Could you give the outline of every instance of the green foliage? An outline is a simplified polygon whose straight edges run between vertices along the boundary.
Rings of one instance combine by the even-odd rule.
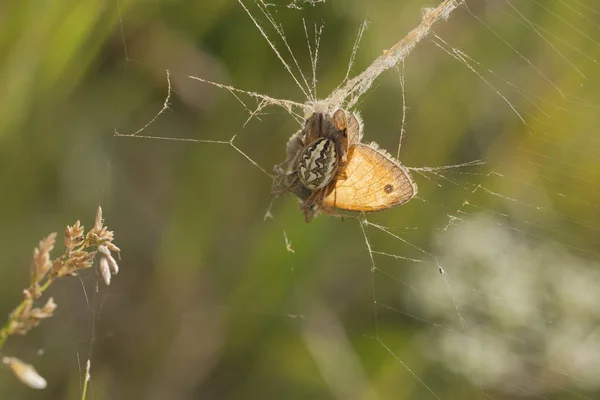
[[[151,136],[227,141],[236,133],[235,145],[267,171],[283,160],[286,140],[299,126],[285,111],[272,107],[246,124],[248,112],[230,92],[190,79],[190,75],[301,103],[306,100],[237,1],[64,0],[7,2],[0,15],[0,226],[3,260],[0,264],[0,311],[8,315],[26,283],[32,242],[101,204],[123,251],[120,276],[109,289],[96,292],[94,272],[48,290],[60,305],[55,316],[23,341],[8,342],[5,350],[29,360],[48,381],[47,391],[34,393],[7,378],[0,379],[0,398],[78,399],[87,351],[92,355],[90,399],[245,398],[370,398],[433,399],[430,390],[443,399],[484,398],[478,384],[432,360],[421,344],[436,318],[407,304],[406,292],[426,293],[423,288],[410,288],[411,271],[420,267],[438,271],[428,255],[368,225],[367,232],[373,250],[421,260],[422,264],[377,257],[374,273],[359,221],[322,216],[307,225],[292,196],[276,199],[271,211],[275,219],[263,219],[271,201],[271,179],[229,145],[114,137],[114,132],[133,133],[157,115],[167,95],[166,69],[170,71],[173,89],[170,108],[142,133]],[[450,182],[431,174],[415,174],[420,190],[418,199],[400,208],[370,217],[426,252],[434,252],[439,232],[451,222],[458,224],[482,212],[498,217],[504,226],[523,232],[533,242],[553,243],[597,262],[597,216],[588,205],[598,204],[597,110],[600,76],[597,64],[600,35],[593,17],[560,1],[543,2],[543,7],[512,1],[527,18],[525,22],[506,6],[470,1],[470,12],[462,7],[434,31],[438,36],[470,56],[470,64],[485,76],[486,81],[427,39],[406,59],[406,134],[399,160],[410,167],[441,166],[483,159],[487,164],[466,174],[449,171]],[[397,2],[351,0],[303,6],[302,12],[279,5],[271,8],[305,74],[311,74],[302,16],[313,40],[313,24],[325,23],[317,64],[318,95],[323,98],[343,81],[356,35],[364,18],[370,21],[350,76],[359,72],[421,21],[421,8],[433,4],[417,0]],[[402,95],[396,70],[383,74],[358,106],[365,122],[365,141],[375,140],[395,154],[402,123]],[[593,399],[599,395],[596,386],[564,385]],[[389,306],[375,322],[373,288],[378,302]],[[494,384],[487,390],[496,398],[503,398]],[[550,398],[569,399],[569,393],[558,391]],[[263,16],[259,22],[276,38]],[[284,229],[294,252],[286,250]],[[252,109],[257,104],[247,97],[242,100]],[[318,355],[341,362],[325,364]],[[44,356],[36,360],[37,347],[44,348]],[[454,311],[454,330],[462,329]],[[280,40],[277,47],[291,60]],[[495,30],[492,34],[473,14]],[[546,33],[544,41],[531,27]],[[578,29],[567,29],[561,18]]]

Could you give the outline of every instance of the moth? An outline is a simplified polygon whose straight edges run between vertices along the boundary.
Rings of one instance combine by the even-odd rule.
[[[275,175],[272,194],[281,195],[291,191],[300,199],[305,219],[308,223],[320,210],[329,214],[338,215],[338,210],[369,212],[384,210],[404,204],[416,195],[417,187],[407,168],[373,142],[369,144],[362,143],[362,124],[358,115],[339,109],[331,116],[326,113],[314,112],[305,122],[305,127],[290,137],[286,147],[286,161],[274,167]]]

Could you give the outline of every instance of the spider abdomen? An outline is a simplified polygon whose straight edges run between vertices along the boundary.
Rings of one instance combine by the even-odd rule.
[[[311,190],[317,190],[325,187],[334,178],[338,164],[336,150],[334,141],[326,137],[322,137],[315,140],[306,147],[298,159],[297,170],[299,178],[306,187]]]

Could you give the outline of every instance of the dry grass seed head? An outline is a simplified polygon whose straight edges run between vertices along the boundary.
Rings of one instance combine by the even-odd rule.
[[[32,365],[27,364],[15,357],[3,357],[2,362],[10,367],[13,372],[18,379],[23,383],[28,386],[34,389],[42,389],[46,388],[47,384],[46,380],[40,375]]]
[[[18,312],[13,312],[10,317],[11,321],[8,328],[8,334],[15,334],[24,335],[39,324],[41,320],[52,317],[54,311],[57,307],[56,303],[53,300],[53,298],[49,298],[45,305],[41,308],[33,308],[33,300],[29,298],[25,300],[24,305]]]
[[[80,225],[80,221],[78,219],[73,226],[67,226],[65,230],[64,244],[66,249],[69,251],[73,251],[77,247],[82,245],[84,241],[84,235],[83,237],[84,230],[84,226]]]
[[[42,280],[50,268],[52,264],[50,261],[50,253],[54,248],[56,240],[56,233],[52,233],[40,241],[38,246],[34,249],[31,273],[31,283],[37,283]]]

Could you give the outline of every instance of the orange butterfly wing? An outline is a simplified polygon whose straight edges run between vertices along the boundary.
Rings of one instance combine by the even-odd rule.
[[[337,181],[334,189],[325,198],[322,203],[327,207],[353,211],[362,211],[366,212],[382,210],[398,206],[407,202],[417,193],[417,187],[410,176],[408,170],[386,152],[373,143],[369,145],[359,143],[350,147],[348,151],[348,162],[343,172],[345,179],[341,178]]]

